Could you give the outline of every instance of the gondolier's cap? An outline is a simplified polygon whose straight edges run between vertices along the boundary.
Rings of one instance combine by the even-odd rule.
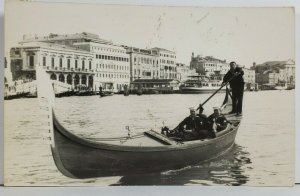
[[[195,107],[190,107],[189,110],[192,111],[196,111]]]

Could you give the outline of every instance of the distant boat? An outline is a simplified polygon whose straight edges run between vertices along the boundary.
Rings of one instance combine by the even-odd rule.
[[[277,90],[287,90],[288,88],[287,84],[285,83],[280,83],[276,85],[275,88]]]
[[[190,75],[191,79],[188,79],[180,88],[180,92],[184,94],[192,94],[209,93],[213,92],[220,88],[222,84],[222,81],[220,80],[211,80],[206,76],[200,75],[198,76],[191,76]],[[220,91],[226,91],[224,90],[226,89],[222,90]]]
[[[92,91],[91,88],[86,86],[87,85],[77,85],[75,88],[75,95],[78,96],[89,96],[94,95],[93,89]]]
[[[100,92],[99,93],[100,97],[110,96],[114,95],[114,92],[110,91],[102,91]]]
[[[290,90],[295,89],[295,85],[293,84],[288,84],[287,86],[287,90]]]

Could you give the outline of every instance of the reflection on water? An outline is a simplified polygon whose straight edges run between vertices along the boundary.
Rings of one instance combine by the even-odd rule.
[[[244,98],[243,119],[238,131],[234,146],[228,152],[210,161],[178,170],[139,176],[120,176],[86,179],[71,179],[64,176],[57,170],[51,154],[49,141],[45,140],[46,135],[45,120],[38,105],[37,99],[22,99],[5,101],[5,183],[9,185],[57,185],[72,186],[81,185],[85,186],[94,185],[262,185],[272,186],[277,185],[292,185],[294,178],[294,91],[262,91],[260,92],[246,92]],[[96,96],[84,97],[71,97],[56,99],[56,115],[65,128],[82,137],[95,138],[127,136],[127,131],[124,127],[129,126],[132,135],[151,129],[159,131],[163,122],[172,129],[189,114],[188,108],[197,105],[208,97],[208,94],[196,95],[188,95],[174,94],[172,95],[147,95],[139,96],[131,95],[127,97],[120,95],[115,95],[111,97],[100,98]],[[223,93],[217,95],[206,104],[204,112],[208,115],[212,112],[212,107],[221,103],[224,97]]]
[[[141,175],[137,175],[125,176],[120,179],[115,185],[200,185],[228,185],[237,186],[241,185],[246,184],[249,178],[244,172],[244,168],[253,169],[247,166],[252,163],[249,157],[249,153],[245,151],[245,148],[235,144],[225,153],[218,157],[213,159],[197,165],[189,166],[178,170],[174,170],[168,171],[161,173],[156,173]]]

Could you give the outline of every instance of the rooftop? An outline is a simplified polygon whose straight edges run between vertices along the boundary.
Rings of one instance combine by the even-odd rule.
[[[112,44],[112,42],[107,40],[101,39],[98,35],[86,32],[81,32],[83,33],[67,34],[55,34],[51,33],[47,36],[28,35],[23,35],[23,41],[21,41],[21,43],[37,41],[45,42],[50,41],[68,40],[79,39],[85,39],[86,42],[90,42],[88,41],[100,43]]]
[[[195,57],[192,56],[192,60],[203,61],[210,61],[219,62],[226,63],[226,60],[221,60],[216,58],[212,56],[201,57],[203,56],[200,55],[198,55]]]
[[[46,48],[55,49],[68,50],[81,52],[86,53],[90,53],[85,50],[80,49],[78,48],[65,45],[60,44],[56,44],[44,42],[32,42],[28,43],[21,43],[20,46],[12,47],[15,48]]]
[[[174,51],[171,51],[163,48],[155,47],[153,48],[151,48],[157,50],[164,51],[172,53],[174,53]]]
[[[289,59],[285,61],[267,61],[261,64],[255,66],[281,66],[289,64],[289,65],[294,64],[295,64],[295,61],[291,59]]]

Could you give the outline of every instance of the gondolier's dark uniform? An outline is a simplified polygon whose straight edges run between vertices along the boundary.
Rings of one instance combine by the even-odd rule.
[[[230,86],[230,87],[232,90],[232,113],[242,114],[242,107],[244,88],[244,79],[243,77],[244,73],[242,69],[243,68],[237,67],[233,70],[229,70],[224,77],[223,80],[224,83],[228,82],[234,75],[238,73],[238,75],[229,82]]]

